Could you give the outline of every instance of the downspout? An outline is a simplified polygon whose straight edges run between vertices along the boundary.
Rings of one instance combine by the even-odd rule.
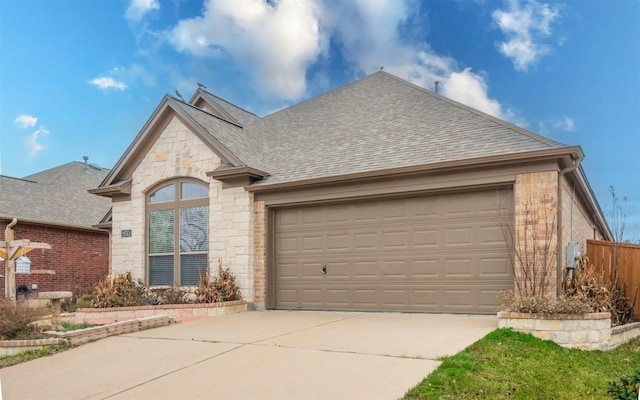
[[[561,170],[558,176],[558,193],[557,197],[558,201],[557,220],[557,248],[556,252],[557,270],[557,279],[556,292],[557,296],[560,296],[562,292],[562,274],[563,268],[562,245],[562,211],[563,207],[562,205],[563,179],[565,174],[575,171],[580,165],[581,159],[573,159],[573,163],[574,164]]]
[[[8,224],[5,228],[6,229],[10,229],[16,225],[18,221],[16,220],[18,219],[14,217],[12,220],[12,222]]]

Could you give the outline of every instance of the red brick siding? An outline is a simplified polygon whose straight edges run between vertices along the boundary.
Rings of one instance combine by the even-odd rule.
[[[37,284],[39,291],[70,291],[76,295],[80,295],[92,291],[99,279],[109,272],[109,236],[108,232],[84,231],[67,228],[29,224],[20,222],[13,228],[15,239],[28,239],[34,242],[45,242],[51,245],[51,250],[36,249],[27,254],[31,261],[31,269],[48,269],[56,271],[56,275],[16,274],[16,285],[26,285]],[[8,221],[0,221],[0,236],[4,241],[4,231]],[[1,278],[0,292],[4,293],[4,278]],[[0,274],[4,275],[4,262],[0,262],[1,270]]]

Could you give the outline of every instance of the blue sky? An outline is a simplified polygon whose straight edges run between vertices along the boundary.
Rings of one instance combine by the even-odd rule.
[[[262,116],[384,68],[388,71],[432,90],[434,80],[440,80],[444,95],[564,143],[582,146],[586,154],[583,166],[604,211],[611,207],[610,184],[628,201],[627,240],[640,241],[640,4],[637,0],[544,2],[530,1],[415,1],[387,0],[333,1],[189,0],[65,1],[0,0],[0,151],[2,175],[20,177],[88,156],[100,166],[112,168],[165,94],[179,90],[187,100],[201,81],[213,93]]]

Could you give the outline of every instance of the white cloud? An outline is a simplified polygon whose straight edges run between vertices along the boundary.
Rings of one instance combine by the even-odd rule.
[[[575,129],[575,123],[573,119],[565,116],[561,120],[557,121],[556,126],[558,128],[566,132],[573,132]]]
[[[158,0],[131,0],[130,4],[125,13],[126,19],[134,23],[138,22],[148,13],[154,10],[158,10],[160,7]]]
[[[565,132],[574,132],[576,128],[575,122],[571,117],[565,116],[561,118],[553,118],[543,121],[539,122],[538,126],[540,133],[545,134],[551,134],[558,131]]]
[[[559,7],[539,3],[533,0],[521,3],[517,0],[509,0],[507,10],[498,9],[493,12],[493,19],[506,37],[505,41],[498,43],[497,47],[502,54],[511,59],[516,69],[525,71],[551,50],[550,46],[541,42],[545,38],[551,35],[551,24],[560,16]]]
[[[262,94],[276,100],[294,101],[307,95],[307,70],[310,65],[330,56],[328,47],[339,48],[353,75],[357,77],[375,72],[381,67],[388,71],[423,87],[432,88],[435,80],[442,82],[443,94],[494,116],[522,125],[524,120],[489,96],[486,78],[468,68],[460,68],[455,59],[435,52],[421,38],[417,41],[401,35],[400,28],[410,22],[415,15],[415,3],[395,0],[314,1],[309,0],[266,2],[262,0],[239,0],[235,1],[207,0],[202,15],[181,21],[168,32],[168,40],[178,50],[200,57],[228,58],[250,72],[255,85],[261,90]]]
[[[41,142],[43,136],[47,136],[50,132],[41,125],[37,130],[27,137],[25,141],[25,147],[27,151],[29,157],[33,157],[42,151],[46,147]]]
[[[27,128],[35,126],[38,120],[38,118],[32,115],[26,114],[22,114],[15,118],[14,123],[18,125],[21,128]]]
[[[115,90],[124,91],[128,87],[126,83],[119,81],[115,80],[114,78],[105,76],[100,76],[102,77],[97,77],[89,81],[89,83],[104,91]]]
[[[382,67],[386,70],[425,88],[432,88],[436,80],[441,82],[443,95],[491,115],[522,126],[527,124],[515,111],[505,108],[496,100],[491,98],[488,93],[488,86],[484,77],[467,68],[461,69],[453,58],[435,53],[426,42],[408,43],[400,35],[398,27],[412,15],[406,3],[392,0],[380,0],[375,2],[360,0],[356,2],[341,2],[342,8],[336,8],[334,4],[324,10],[327,17],[328,25],[334,31],[333,36],[343,47],[343,54],[358,72],[369,74]]]
[[[318,23],[317,8],[312,0],[286,1],[269,3],[262,0],[243,0],[227,1],[208,0],[205,6],[204,15],[180,21],[169,34],[169,39],[176,49],[198,56],[228,57],[252,71],[255,82],[264,94],[284,99],[295,99],[304,95],[306,90],[306,69],[322,52],[323,45]]]

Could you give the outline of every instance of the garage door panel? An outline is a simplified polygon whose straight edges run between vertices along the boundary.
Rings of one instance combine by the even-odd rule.
[[[493,313],[498,307],[497,293],[513,287],[513,276],[502,233],[496,224],[496,190],[489,191],[353,203],[331,204],[276,210],[275,291],[276,308],[331,310],[377,310],[470,313]],[[321,274],[321,265],[327,265],[327,274]]]
[[[299,224],[298,220],[299,212],[295,212],[293,213],[279,213],[277,216],[276,220],[276,224],[278,228],[283,227],[296,226]]]
[[[473,258],[470,257],[466,258],[460,258],[448,259],[444,260],[444,273],[446,277],[461,278],[472,278],[474,269],[473,266],[474,262]]]
[[[512,273],[511,260],[507,257],[504,256],[492,258],[490,257],[485,257],[480,260],[480,274],[485,277],[501,278],[505,279],[509,279]]]
[[[354,288],[353,291],[354,294],[353,299],[353,305],[359,308],[366,307],[370,307],[374,304],[376,304],[376,302],[379,297],[375,289],[365,288],[367,289],[359,288]]]
[[[379,239],[378,233],[361,231],[362,232],[354,232],[352,241],[353,245],[353,251],[357,252],[364,251],[368,251],[377,249],[378,245],[378,237]]]
[[[410,245],[409,239],[411,235],[411,232],[404,230],[399,230],[397,228],[390,230],[384,230],[382,233],[382,243],[381,250],[390,250],[407,249]]]
[[[473,246],[472,233],[473,227],[450,227],[445,229],[445,237],[444,246]]]
[[[325,225],[325,214],[326,210],[323,208],[310,208],[302,212],[299,211],[301,216],[300,220],[302,225],[306,227],[320,226],[321,227]]]
[[[298,273],[299,269],[297,263],[280,263],[277,271],[279,279],[298,279]]]
[[[326,247],[324,236],[315,234],[317,235],[306,235],[301,238],[301,251],[305,253],[314,252],[321,252],[325,251]]]
[[[413,289],[413,304],[415,308],[419,310],[422,309],[422,310],[437,311],[438,307],[439,291],[435,289]]]
[[[500,227],[495,224],[495,222],[492,224],[487,224],[479,226],[479,234],[476,236],[479,240],[478,244],[484,246],[489,246],[504,247],[504,238],[503,233]]]
[[[439,245],[439,240],[438,229],[413,228],[411,237],[412,239],[411,248],[416,250],[423,249],[437,249]]]
[[[351,294],[349,289],[345,287],[346,288],[341,288],[327,289],[327,305],[332,306],[343,308],[347,308],[352,303]]]
[[[298,236],[292,236],[278,235],[276,243],[277,243],[276,247],[276,251],[281,255],[294,254],[298,253],[299,246],[298,245]]]
[[[438,277],[440,269],[440,265],[437,258],[426,259],[422,258],[416,258],[413,262],[414,270],[413,277],[416,279],[433,279]]]
[[[357,279],[377,279],[378,265],[378,260],[374,259],[367,260],[355,261],[354,260],[352,268],[352,278]]]
[[[392,308],[397,308],[401,309],[405,308],[408,303],[408,291],[405,289],[386,289],[382,291],[382,301],[385,306]]]
[[[381,273],[384,278],[393,279],[404,279],[412,274],[411,269],[411,259],[401,259],[399,260],[382,260],[381,264],[382,268]]]
[[[345,233],[327,233],[327,242],[326,249],[331,252],[342,251],[348,251],[350,248],[350,235]]]
[[[351,219],[351,205],[337,205],[332,207],[328,210],[327,217],[327,221],[329,225],[333,226],[338,225],[336,226],[344,225],[350,223]]]
[[[377,221],[378,217],[377,212],[378,203],[363,203],[351,208],[352,216],[352,221],[355,223],[359,223]]]

